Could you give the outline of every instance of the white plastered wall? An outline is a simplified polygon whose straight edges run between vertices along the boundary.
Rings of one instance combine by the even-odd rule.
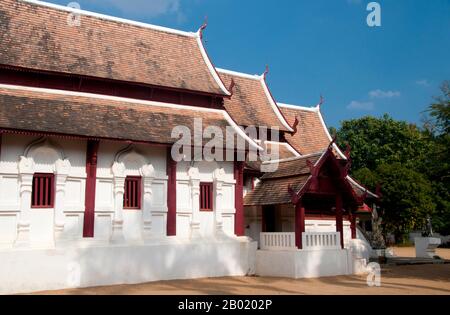
[[[107,240],[133,242],[141,241],[147,238],[157,238],[164,237],[166,232],[167,208],[167,186],[166,163],[166,151],[164,147],[154,147],[143,145],[127,145],[117,142],[100,142],[97,165],[96,200],[96,206],[94,234],[94,238],[100,240]],[[142,176],[141,209],[137,210],[123,209],[124,184],[126,176]]]
[[[177,237],[182,238],[203,237],[207,237],[223,233],[230,236],[234,236],[234,222],[235,208],[234,193],[235,189],[234,170],[233,162],[187,162],[183,161],[177,164]],[[213,211],[199,211],[199,184],[202,182],[213,183]]]
[[[53,245],[55,239],[77,238],[81,237],[84,208],[84,194],[86,174],[85,169],[85,142],[81,141],[65,139],[63,141],[53,140],[48,141],[44,138],[4,134],[2,141],[2,149],[0,161],[0,248],[11,248],[18,240],[36,247]],[[55,174],[55,204],[53,209],[31,209],[31,185],[32,175],[37,172]]]

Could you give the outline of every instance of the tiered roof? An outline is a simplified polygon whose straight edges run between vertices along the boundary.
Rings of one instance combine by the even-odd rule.
[[[232,80],[234,81],[233,96],[229,99],[224,99],[224,105],[226,109],[237,123],[242,126],[264,126],[268,128],[276,127],[281,131],[292,132],[293,130],[290,124],[286,120],[272,96],[265,81],[265,75],[251,75],[220,69],[218,69],[220,76],[227,86],[231,86]]]
[[[1,0],[0,5],[0,64],[30,69],[80,75],[198,92],[226,96],[230,95],[209,59],[201,41],[201,31],[194,33],[175,30],[74,9],[33,0]],[[70,11],[80,16],[80,26],[71,26],[68,21]]]
[[[210,125],[220,127],[224,137],[242,136],[251,145],[259,147],[254,141],[243,134],[238,127],[224,110],[211,109],[187,106],[98,95],[94,94],[35,88],[20,87],[7,85],[0,85],[0,126],[3,130],[16,131],[24,130],[39,133],[73,135],[91,138],[96,138],[171,144],[179,139],[170,137],[174,126],[185,126],[191,129],[191,137],[194,137],[194,122],[193,117],[201,118],[204,125]],[[233,127],[226,129],[227,125]]]

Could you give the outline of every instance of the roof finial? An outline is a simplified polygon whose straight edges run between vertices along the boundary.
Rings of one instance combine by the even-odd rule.
[[[234,91],[235,83],[234,78],[232,78],[231,81],[230,85],[228,89],[228,91],[232,94],[229,96],[233,96],[234,92],[233,89]]]
[[[209,17],[205,16],[204,22],[201,26],[198,32],[199,32],[199,34],[201,39],[203,38],[203,34],[204,28],[205,30],[208,24],[208,18]]]
[[[293,129],[292,135],[295,135],[296,134],[298,130],[298,126],[299,122],[298,116],[295,116],[295,120],[294,123],[291,128]]]
[[[267,75],[269,72],[269,67],[267,64],[264,72],[263,75],[262,74],[264,81],[266,79]]]
[[[332,146],[336,143],[337,139],[337,134],[334,134],[332,140],[329,145],[330,150]]]
[[[382,191],[381,193],[382,187],[381,183],[377,183],[375,192],[378,197],[381,198],[382,196]]]
[[[351,148],[351,147],[349,143],[346,144],[346,149],[344,153],[344,154],[348,160],[349,158],[350,160]]]
[[[320,101],[318,105],[317,106],[320,110],[321,105],[323,105],[325,101],[325,100],[322,94],[320,96]]]
[[[297,204],[299,200],[299,196],[298,195],[294,190],[290,184],[288,186],[288,192],[291,197],[291,200],[292,204],[296,205]]]

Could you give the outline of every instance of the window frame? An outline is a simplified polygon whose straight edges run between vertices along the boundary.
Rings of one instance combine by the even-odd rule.
[[[200,185],[199,204],[200,211],[205,212],[213,212],[214,210],[213,189],[213,183],[211,182],[201,182]],[[203,187],[208,187],[209,189],[209,196],[204,200],[203,194],[205,193]],[[202,207],[202,201],[205,201],[205,203],[209,203],[206,201],[209,201],[210,208],[206,208]]]
[[[140,176],[126,176],[124,184],[123,206],[124,211],[125,210],[133,210],[137,211],[142,210],[142,177]],[[128,196],[127,183],[131,181],[137,181],[137,193],[136,191],[137,197],[136,195],[137,201],[137,205],[136,207],[132,207],[126,206],[126,201]]]
[[[31,209],[50,209],[54,208],[56,182],[55,184],[55,174],[51,173],[35,173],[34,172],[32,181],[31,202]],[[50,200],[49,204],[43,205],[34,205],[36,191],[35,180],[37,178],[50,178],[51,183],[50,184]]]

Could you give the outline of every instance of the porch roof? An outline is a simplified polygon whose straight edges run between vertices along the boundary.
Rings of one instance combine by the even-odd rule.
[[[253,205],[263,205],[286,204],[291,203],[292,196],[289,192],[289,187],[298,192],[304,187],[311,175],[311,171],[308,165],[307,160],[316,165],[317,162],[323,154],[323,152],[319,152],[311,155],[284,160],[279,162],[276,171],[266,173],[261,177],[261,181],[255,188],[255,189],[247,194],[244,199],[244,205],[250,206]]]

